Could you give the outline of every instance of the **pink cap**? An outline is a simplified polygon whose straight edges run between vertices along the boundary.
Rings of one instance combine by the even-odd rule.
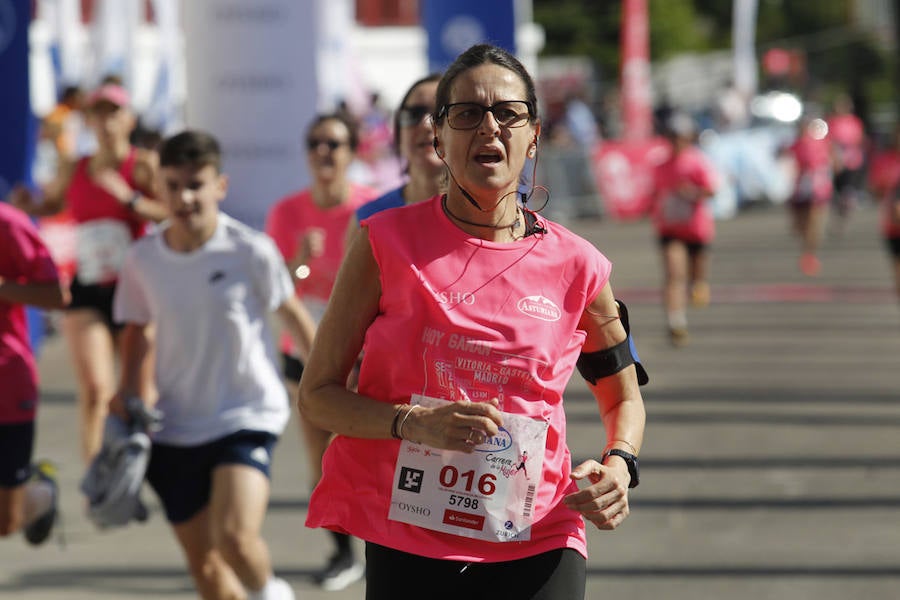
[[[130,96],[127,90],[119,85],[111,84],[107,84],[100,87],[89,95],[86,105],[92,106],[102,101],[108,102],[118,107],[127,107],[130,103]]]

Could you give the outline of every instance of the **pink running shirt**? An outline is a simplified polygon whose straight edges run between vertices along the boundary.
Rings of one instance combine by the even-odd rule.
[[[900,238],[900,219],[896,214],[896,204],[900,202],[900,150],[887,150],[876,155],[873,159],[869,169],[869,184],[876,192],[877,198],[881,205],[880,212],[881,230],[884,237],[889,238]]]
[[[817,139],[808,134],[803,134],[790,146],[790,150],[795,160],[797,167],[797,179],[793,196],[790,201],[797,203],[812,203],[816,205],[826,204],[830,201],[833,191],[833,175],[831,164],[830,143],[827,138]]]
[[[378,315],[366,332],[359,384],[360,394],[388,403],[407,403],[413,393],[451,400],[500,398],[502,411],[543,420],[550,424],[534,508],[535,520],[529,542],[490,542],[434,531],[388,519],[395,466],[401,442],[391,439],[367,440],[338,435],[323,458],[323,477],[311,498],[307,525],[347,532],[362,539],[410,553],[440,559],[493,562],[517,559],[559,548],[572,548],[586,556],[585,528],[581,515],[560,503],[563,496],[578,489],[570,479],[571,456],[567,446],[563,394],[584,341],[585,332],[577,328],[580,317],[610,279],[611,264],[593,245],[553,222],[544,222],[547,231],[506,245],[473,238],[455,226],[442,211],[440,198],[382,212],[365,220],[383,288]]]
[[[351,219],[357,209],[379,195],[375,190],[352,183],[350,193],[346,202],[334,207],[322,208],[315,204],[309,189],[287,196],[279,201],[271,208],[266,221],[266,233],[274,240],[286,263],[290,263],[297,253],[302,239],[309,230],[318,229],[324,233],[324,253],[308,261],[310,272],[307,278],[296,281],[295,289],[298,297],[316,301],[323,307],[327,302],[345,251],[345,236]],[[285,353],[294,354],[294,344],[289,335],[283,334],[280,347]],[[321,316],[321,312],[312,307],[317,321]]]
[[[828,119],[828,133],[827,138],[832,142],[839,168],[849,170],[857,170],[863,167],[864,157],[865,131],[862,121],[855,114],[837,114]]]
[[[713,194],[716,184],[716,173],[714,168],[701,151],[694,147],[687,147],[677,154],[673,153],[667,161],[659,165],[655,172],[655,192],[654,221],[659,236],[670,236],[690,242],[709,243],[714,235],[714,222],[708,198],[696,202],[679,196],[678,189],[685,184],[690,184]]]
[[[38,396],[38,374],[29,339],[24,305],[8,303],[0,300],[0,423],[26,423],[35,419]],[[9,281],[36,283],[50,283],[59,280],[57,270],[48,250],[40,238],[35,227],[24,213],[4,202],[0,202],[0,277]]]

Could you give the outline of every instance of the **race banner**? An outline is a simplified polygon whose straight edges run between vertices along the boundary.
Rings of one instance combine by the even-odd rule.
[[[644,140],[652,136],[653,128],[649,51],[649,21],[647,0],[623,0],[623,7],[621,37],[621,95],[623,118],[623,138],[630,140]]]
[[[444,69],[462,52],[474,44],[486,42],[502,47],[512,53],[516,52],[515,34],[516,24],[514,0],[495,0],[488,2],[481,0],[422,0],[421,5],[421,21],[426,32],[428,43],[428,61],[430,70],[439,71]]]

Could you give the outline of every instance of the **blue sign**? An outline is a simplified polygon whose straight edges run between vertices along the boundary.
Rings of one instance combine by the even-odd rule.
[[[441,71],[451,64],[458,55],[474,44],[489,43],[503,48],[513,53],[516,52],[515,35],[516,23],[514,5],[516,0],[423,0],[421,7],[422,24],[426,31],[428,44],[428,62],[431,71]]]
[[[31,169],[37,138],[37,121],[31,110],[28,66],[29,58],[28,31],[31,18],[31,0],[0,0],[0,100],[0,188],[0,199],[5,199],[13,186],[18,183],[32,184]],[[29,307],[27,314],[32,345],[35,350],[39,347],[43,332],[42,312]]]
[[[31,113],[28,70],[28,26],[30,21],[31,9],[30,0],[0,0],[0,87],[4,90],[0,94],[0,139],[4,140],[0,146],[0,198],[6,197],[12,186],[19,182],[30,182],[31,163],[36,143],[36,121]]]

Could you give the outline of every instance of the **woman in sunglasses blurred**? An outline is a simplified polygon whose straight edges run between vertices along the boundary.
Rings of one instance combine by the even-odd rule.
[[[421,201],[432,197],[438,193],[444,173],[443,164],[433,148],[433,134],[431,126],[431,115],[434,111],[435,96],[440,74],[434,73],[414,82],[403,97],[399,109],[394,113],[393,124],[395,149],[405,164],[406,182],[401,186],[360,207],[356,212],[356,217],[348,231],[348,235],[355,233],[359,222],[380,211]]]
[[[350,181],[348,173],[359,143],[357,126],[344,112],[317,115],[307,129],[306,138],[308,167],[313,180],[310,187],[281,199],[271,209],[267,217],[266,231],[274,240],[294,277],[297,293],[316,321],[320,319],[327,304],[344,251],[345,232],[356,208],[376,197],[376,191]],[[325,589],[340,589],[360,578],[364,567],[354,558],[350,536],[335,534],[336,551],[332,554],[326,566],[314,578]],[[300,425],[310,471],[310,484],[313,488],[321,476],[321,459],[331,435],[328,431],[317,428],[301,416]],[[290,337],[285,335],[281,342],[285,378],[294,402],[304,366]]]
[[[337,434],[324,455],[323,476],[311,498],[306,525],[349,533],[366,541],[366,598],[488,598],[582,600],[585,592],[587,542],[584,518],[600,529],[614,529],[629,515],[628,488],[638,485],[637,454],[641,446],[645,419],[634,358],[609,283],[611,264],[592,244],[523,207],[518,187],[524,166],[537,155],[540,130],[534,82],[521,63],[504,49],[478,44],[457,57],[437,86],[431,143],[448,174],[447,191],[426,201],[383,211],[364,220],[346,255],[301,382],[299,409],[314,423]],[[574,468],[567,444],[563,392],[577,362],[597,400],[606,431],[607,447]],[[349,390],[345,383],[360,351],[364,351],[357,390]]]

